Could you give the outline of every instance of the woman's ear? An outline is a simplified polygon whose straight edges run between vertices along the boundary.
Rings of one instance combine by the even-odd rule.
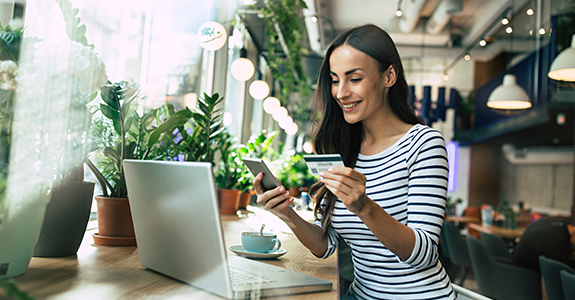
[[[385,72],[385,87],[392,87],[395,83],[397,79],[397,74],[393,65],[390,65],[386,71]]]

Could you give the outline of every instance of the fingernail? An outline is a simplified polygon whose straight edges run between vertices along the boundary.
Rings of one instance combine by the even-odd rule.
[[[324,178],[320,176],[320,181],[323,181],[324,179]]]
[[[282,185],[282,187],[280,187],[279,191],[281,192],[285,191],[285,189]]]
[[[328,170],[329,172],[333,171],[333,168],[329,168]]]
[[[290,195],[289,192],[286,191],[286,193],[284,193],[284,196],[288,197]]]
[[[319,174],[320,176],[324,176],[326,174],[324,172],[320,172]]]

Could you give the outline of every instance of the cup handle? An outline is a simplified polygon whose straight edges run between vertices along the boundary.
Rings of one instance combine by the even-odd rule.
[[[272,241],[274,242],[275,246],[272,250],[269,251],[272,252],[279,250],[281,246],[281,241],[278,239],[273,239]]]

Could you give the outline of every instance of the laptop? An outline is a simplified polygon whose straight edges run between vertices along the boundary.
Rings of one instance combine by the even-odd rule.
[[[210,163],[137,160],[124,160],[123,164],[141,265],[147,268],[217,295],[230,299],[248,299],[332,290],[332,282],[261,262],[233,255],[227,256],[217,198],[217,191]],[[249,278],[249,282],[236,282],[235,275],[245,278]]]

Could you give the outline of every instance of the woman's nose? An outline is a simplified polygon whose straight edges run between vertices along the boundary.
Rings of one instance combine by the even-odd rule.
[[[345,83],[344,82],[340,82],[338,86],[337,91],[336,98],[339,99],[345,99],[350,95],[349,86]]]

